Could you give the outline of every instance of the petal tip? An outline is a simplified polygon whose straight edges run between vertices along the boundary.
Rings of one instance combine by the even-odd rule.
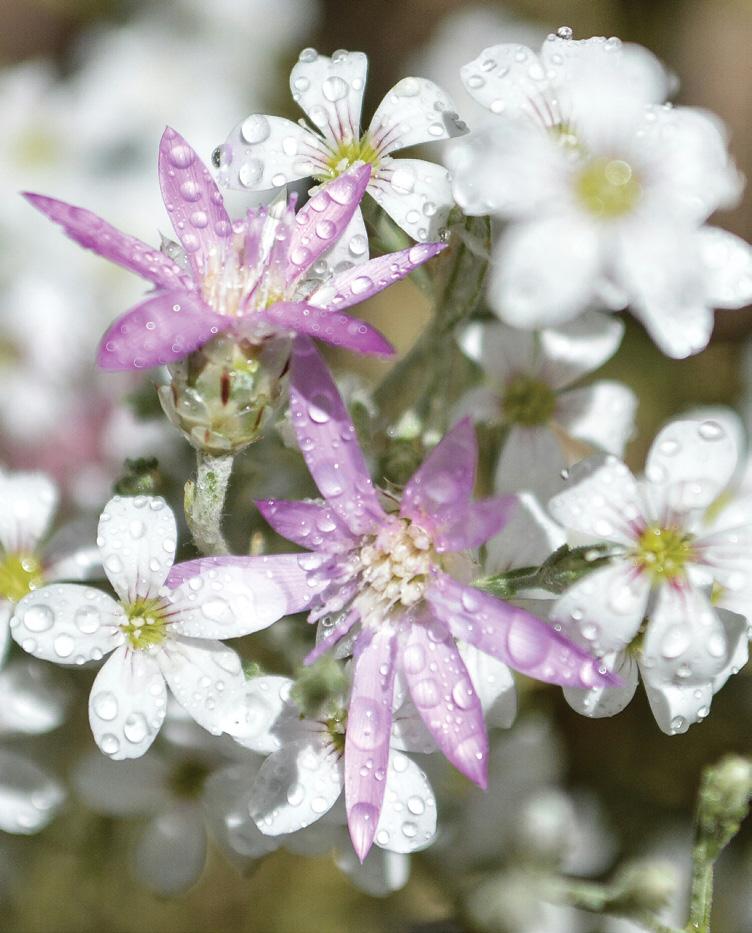
[[[348,813],[348,827],[353,847],[359,860],[362,864],[367,856],[373,844],[378,820],[378,813],[375,807],[370,804],[361,802],[354,805]]]

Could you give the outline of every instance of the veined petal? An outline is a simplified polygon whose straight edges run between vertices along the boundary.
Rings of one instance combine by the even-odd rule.
[[[176,233],[187,255],[198,282],[214,263],[219,265],[232,235],[232,225],[220,192],[208,169],[183,137],[171,128],[167,126],[160,141],[158,169],[162,196]]]
[[[583,314],[576,319],[558,327],[545,329],[538,334],[541,358],[541,373],[553,389],[561,389],[583,376],[595,371],[613,356],[619,348],[624,332],[624,324],[620,319],[612,315],[591,311]]]
[[[348,826],[355,851],[362,863],[372,846],[380,816],[385,792],[385,780],[389,761],[395,670],[396,634],[387,627],[376,631],[364,647],[361,639],[357,645],[345,744],[345,798]]]
[[[50,478],[44,474],[32,472],[4,473],[0,471],[0,544],[7,553],[29,553],[35,551],[37,546],[48,530],[58,503],[58,489]]]
[[[355,429],[334,382],[318,352],[309,340],[297,338],[294,344],[291,369],[290,404],[293,424],[302,452],[312,476],[323,496],[355,536],[363,534],[385,518],[358,443]]]
[[[127,621],[123,608],[108,595],[90,587],[74,584],[53,584],[33,591],[19,602],[10,623],[12,636],[25,651],[41,659],[63,664],[82,664],[91,660],[100,660],[104,654],[121,645],[124,639],[120,626]]]
[[[618,559],[613,563],[593,571],[567,589],[554,603],[550,616],[551,620],[561,623],[564,634],[596,655],[608,655],[625,649],[637,634],[646,613],[651,584],[648,576],[637,571],[631,562]]]
[[[368,63],[366,55],[361,52],[340,52],[331,57],[320,55],[311,49],[305,49],[290,74],[290,86],[294,99],[335,150],[340,142],[352,142],[360,137],[360,117]]]
[[[173,564],[177,541],[177,528],[174,514],[162,497],[127,497],[115,496],[106,504],[99,521],[97,544],[100,549],[104,569],[117,594],[126,602],[131,603],[138,599],[148,599],[157,597]]]
[[[570,707],[580,714],[590,718],[603,718],[617,715],[631,702],[637,687],[639,676],[638,664],[627,650],[616,654],[608,655],[603,658],[603,663],[621,678],[623,684],[618,687],[594,687],[587,690],[572,688],[564,688],[564,697]]]
[[[419,242],[437,239],[446,225],[449,214],[454,204],[448,170],[442,166],[422,160],[401,158],[397,160],[388,159],[381,163],[369,184],[368,191],[376,201],[402,229]]]
[[[437,552],[458,551],[478,548],[501,530],[515,510],[517,505],[516,496],[498,496],[460,505],[454,510],[444,515],[442,523],[437,526],[434,542]]]
[[[40,767],[19,753],[6,748],[0,748],[0,830],[14,834],[29,835],[40,831],[54,818],[66,796],[63,786]]]
[[[262,571],[234,566],[217,566],[187,580],[167,597],[169,605],[167,611],[172,631],[198,638],[233,638],[259,631],[271,625],[287,613],[287,598],[283,588]]]
[[[332,246],[343,235],[359,205],[368,184],[371,173],[371,165],[363,164],[355,167],[323,185],[296,214],[290,241],[287,283],[292,282],[304,275]]]
[[[105,662],[94,681],[89,701],[89,721],[95,741],[103,753],[115,760],[141,757],[153,743],[165,718],[167,703],[166,685],[155,658],[143,651],[134,651],[122,645]]]
[[[558,398],[554,417],[556,422],[571,437],[621,457],[627,442],[634,432],[634,418],[638,402],[637,397],[633,390],[624,384],[608,380],[602,380],[585,387],[564,392]]]
[[[351,548],[357,539],[351,533],[344,522],[330,506],[319,502],[305,501],[269,500],[256,500],[256,504],[264,518],[279,535],[295,543],[313,550],[324,550],[336,553]]]
[[[179,703],[199,725],[215,735],[220,734],[227,720],[227,704],[245,684],[240,659],[235,652],[218,641],[191,638],[179,635],[169,637],[160,648],[156,655],[162,674]]]
[[[383,803],[374,840],[379,847],[398,853],[411,853],[427,847],[433,841],[436,831],[437,811],[435,797],[426,775],[414,762],[401,752],[392,750],[386,775],[386,784]]]
[[[233,555],[200,558],[174,565],[170,571],[167,581],[167,586],[174,590],[184,581],[217,567],[237,567],[263,574],[284,590],[287,600],[287,613],[292,614],[308,608],[313,597],[324,584],[316,585],[309,581],[311,555],[307,553],[293,554],[265,555],[256,557]]]
[[[148,298],[118,318],[105,333],[100,342],[96,361],[100,368],[113,371],[146,369],[175,362],[183,358],[212,339],[215,335],[231,326],[231,319],[211,312],[196,293],[180,289],[163,292]]]
[[[467,132],[467,126],[459,118],[454,104],[446,93],[432,81],[424,78],[406,77],[401,80],[387,93],[375,112],[367,132],[371,143],[381,157],[399,149],[427,142],[451,138]]]
[[[710,306],[718,308],[740,308],[752,303],[752,247],[739,237],[719,228],[704,226],[698,232],[701,259],[704,267],[705,292]]]
[[[207,841],[201,809],[194,803],[181,802],[154,817],[146,828],[133,854],[133,870],[140,882],[153,891],[164,896],[173,896],[184,891],[199,879],[205,863]]]
[[[427,592],[427,598],[438,618],[447,624],[454,637],[469,643],[518,671],[536,679],[565,686],[591,687],[597,685],[618,685],[618,679],[607,673],[601,673],[592,656],[569,641],[536,616],[476,589],[457,582],[445,574],[436,573]]]
[[[471,644],[459,644],[458,648],[474,688],[480,701],[486,724],[510,729],[516,716],[517,706],[515,684],[510,669],[499,660],[482,652]]]
[[[359,319],[337,311],[319,307],[301,302],[279,302],[256,314],[278,330],[304,335],[366,355],[390,356],[394,354],[394,348],[379,331]]]
[[[400,251],[382,256],[336,274],[324,283],[309,297],[309,304],[333,310],[342,310],[369,298],[405,277],[445,248],[444,243],[417,244],[417,245]]]
[[[295,832],[308,826],[329,811],[341,794],[343,783],[341,758],[329,747],[314,738],[289,743],[273,753],[261,766],[251,789],[249,805],[251,815],[262,833],[273,836]]]
[[[482,788],[487,787],[488,742],[481,703],[452,636],[444,623],[428,618],[421,623],[412,625],[401,654],[402,667],[413,702],[442,753],[463,774]]]
[[[172,260],[158,249],[152,247],[138,239],[120,232],[91,211],[40,195],[25,193],[26,199],[54,222],[60,224],[68,236],[82,246],[113,262],[145,278],[160,288],[169,289],[186,288],[191,278]]]
[[[261,191],[281,186],[301,178],[321,175],[326,172],[329,149],[316,133],[289,120],[279,117],[253,113],[234,128],[220,150],[219,178],[221,183],[230,187]]]

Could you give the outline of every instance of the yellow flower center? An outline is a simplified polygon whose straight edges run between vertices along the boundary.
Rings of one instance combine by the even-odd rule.
[[[501,403],[504,418],[507,422],[527,426],[545,425],[550,421],[554,413],[556,402],[555,393],[549,385],[542,381],[525,374],[517,374],[508,384]]]
[[[131,648],[138,650],[144,650],[160,644],[165,640],[167,621],[165,615],[165,605],[162,600],[156,599],[149,600],[139,600],[125,607],[128,622],[120,626]]]
[[[16,603],[33,590],[44,584],[41,565],[39,561],[34,555],[28,553],[5,554],[0,559],[0,597]]]
[[[369,589],[363,594],[369,605],[365,611],[378,607],[385,612],[393,605],[412,606],[423,598],[431,567],[437,560],[430,538],[422,528],[406,519],[399,519],[390,527],[384,529],[361,548],[360,557],[362,579]]]
[[[579,202],[588,212],[604,219],[612,219],[623,216],[633,210],[641,196],[642,188],[628,163],[622,160],[602,157],[591,160],[576,176],[575,189]]]
[[[343,140],[326,160],[327,172],[317,177],[317,180],[322,181],[337,177],[357,163],[369,163],[374,171],[378,168],[380,161],[379,155],[371,141],[369,136],[366,132],[359,140]]]
[[[653,583],[670,582],[684,575],[687,563],[693,559],[694,555],[692,536],[684,534],[675,529],[652,526],[645,529],[640,536],[634,556],[635,562],[640,569],[649,575]]]

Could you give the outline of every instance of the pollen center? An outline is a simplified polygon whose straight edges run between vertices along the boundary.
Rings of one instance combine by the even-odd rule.
[[[121,626],[121,630],[125,635],[130,647],[136,650],[144,650],[160,644],[165,640],[167,620],[165,614],[165,605],[159,598],[150,600],[139,600],[125,607],[128,621]]]
[[[408,608],[423,599],[431,567],[437,560],[430,538],[423,529],[405,519],[399,519],[391,526],[383,529],[360,549],[361,576],[368,589],[365,596],[371,604],[366,611],[380,609],[385,612],[396,603]]]
[[[575,180],[575,191],[580,204],[590,213],[605,219],[612,219],[625,215],[633,210],[641,196],[642,188],[631,167],[627,162],[617,159],[597,158],[592,160],[580,171]]]
[[[34,555],[26,553],[17,553],[0,556],[0,597],[16,603],[33,590],[43,585],[42,568],[40,563]]]
[[[684,534],[675,529],[652,526],[645,529],[640,536],[635,553],[635,561],[640,570],[648,574],[654,583],[673,581],[685,573],[686,564],[693,559],[692,536]]]
[[[543,381],[524,374],[517,374],[507,385],[501,404],[504,418],[507,422],[527,426],[534,426],[547,424],[551,419],[554,413],[556,402],[556,396],[551,387]]]
[[[341,141],[326,159],[327,171],[317,178],[322,181],[332,178],[337,177],[357,163],[365,163],[371,165],[374,171],[378,168],[380,161],[379,155],[372,143],[367,132],[360,139]]]

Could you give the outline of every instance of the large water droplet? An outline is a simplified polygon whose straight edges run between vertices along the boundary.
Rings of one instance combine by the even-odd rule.
[[[241,126],[241,136],[246,143],[253,145],[265,141],[269,136],[271,132],[271,127],[268,119],[263,114],[252,114],[245,120]]]
[[[115,719],[119,709],[118,702],[114,694],[108,691],[104,691],[94,696],[92,700],[92,707],[96,715],[103,720],[108,721]]]
[[[24,612],[22,619],[23,624],[31,631],[37,633],[46,631],[50,629],[54,623],[55,617],[51,608],[44,605],[33,605]]]

